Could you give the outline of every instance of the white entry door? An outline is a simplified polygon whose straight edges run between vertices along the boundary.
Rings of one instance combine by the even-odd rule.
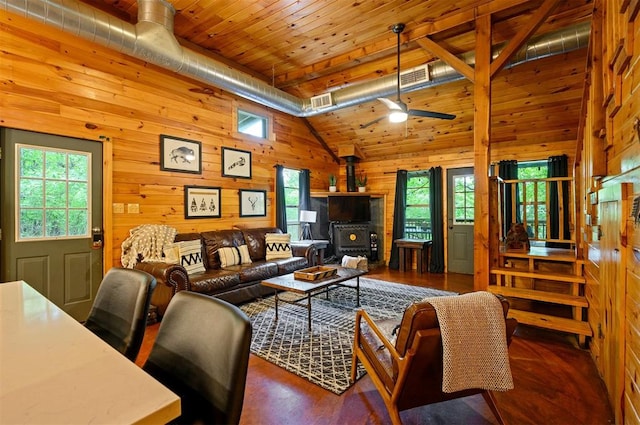
[[[447,176],[447,198],[448,236],[447,241],[448,245],[447,252],[448,256],[447,271],[453,273],[474,274],[474,173],[473,168],[448,169]]]

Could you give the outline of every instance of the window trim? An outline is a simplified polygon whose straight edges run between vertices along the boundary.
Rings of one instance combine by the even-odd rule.
[[[232,133],[234,137],[248,141],[268,141],[275,142],[275,134],[273,130],[274,115],[264,109],[258,108],[254,106],[237,101],[232,101],[232,126],[233,130]],[[240,132],[238,128],[238,110],[265,118],[267,122],[266,129],[266,137],[264,138],[255,136],[245,133]]]

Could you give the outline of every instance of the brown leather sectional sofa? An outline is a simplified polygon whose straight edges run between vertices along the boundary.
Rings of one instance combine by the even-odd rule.
[[[163,315],[171,299],[178,291],[185,290],[208,294],[235,304],[240,304],[271,293],[273,290],[260,285],[261,281],[271,277],[290,273],[303,268],[315,265],[316,252],[314,247],[291,247],[293,256],[289,258],[266,260],[265,233],[282,233],[279,228],[269,227],[265,228],[218,230],[199,233],[190,233],[176,234],[175,242],[200,239],[202,243],[202,252],[205,271],[189,275],[181,265],[158,262],[140,262],[134,267],[147,272],[156,277],[157,283],[150,303],[157,307],[158,314]],[[247,244],[252,263],[221,268],[218,248],[239,246]]]

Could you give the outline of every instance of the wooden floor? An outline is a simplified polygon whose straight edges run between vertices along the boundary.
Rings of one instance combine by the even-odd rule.
[[[510,357],[515,389],[505,393],[495,393],[498,408],[508,424],[563,425],[574,424],[597,425],[614,423],[612,411],[607,400],[606,391],[588,351],[579,349],[573,337],[558,333],[519,326],[510,348]],[[251,355],[241,424],[391,424],[384,405],[369,377],[365,376],[339,397],[270,363]],[[419,424],[495,424],[496,420],[480,395],[400,412],[404,425]],[[368,274],[370,278],[413,284],[464,293],[473,290],[472,276],[452,274],[418,274],[415,270],[402,273],[379,266]],[[140,365],[144,363],[159,325],[148,326],[142,349],[136,363]]]

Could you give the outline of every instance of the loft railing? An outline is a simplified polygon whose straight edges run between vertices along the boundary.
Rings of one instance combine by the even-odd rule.
[[[574,181],[572,177],[554,177],[556,178],[503,180],[498,178],[498,194],[500,203],[499,226],[500,241],[503,241],[511,223],[504,223],[505,211],[511,211],[512,222],[520,222],[525,224],[530,241],[541,244],[548,242],[565,243],[574,248],[576,242],[575,233],[575,192]],[[551,236],[551,222],[554,218],[558,220],[558,230],[556,238]],[[553,193],[557,194],[557,201],[554,205],[551,201]],[[511,194],[511,202],[507,204],[507,191]],[[566,223],[564,219],[565,213],[568,219]]]
[[[405,219],[405,238],[412,239],[422,239],[431,240],[432,236],[430,223],[426,220],[422,219]]]

